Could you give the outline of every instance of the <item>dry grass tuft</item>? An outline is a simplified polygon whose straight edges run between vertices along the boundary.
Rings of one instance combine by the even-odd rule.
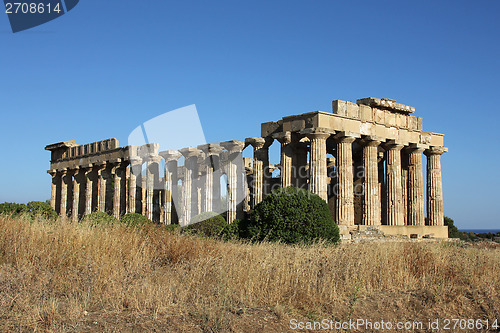
[[[119,331],[156,330],[181,331],[286,331],[291,317],[306,320],[331,319],[344,320],[359,318],[393,320],[426,320],[430,318],[499,318],[500,300],[500,248],[489,246],[462,247],[451,243],[379,243],[342,245],[329,247],[319,245],[306,247],[264,243],[252,244],[207,240],[170,233],[162,228],[148,227],[137,229],[116,225],[95,228],[73,224],[65,220],[50,224],[42,220],[0,217],[0,331]]]

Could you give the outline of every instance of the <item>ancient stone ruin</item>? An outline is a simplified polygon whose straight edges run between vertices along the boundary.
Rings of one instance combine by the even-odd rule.
[[[415,109],[392,100],[371,98],[358,99],[357,103],[338,100],[333,101],[333,112],[318,111],[285,117],[280,120],[261,124],[261,136],[187,148],[176,151],[159,151],[159,144],[120,147],[116,138],[83,145],[76,144],[74,140],[49,145],[44,148],[51,151],[51,169],[47,172],[52,175],[51,204],[59,214],[68,216],[76,220],[95,211],[106,212],[117,217],[130,212],[140,213],[159,223],[188,225],[192,217],[200,213],[220,209],[227,210],[227,223],[242,218],[272,190],[281,187],[294,186],[307,189],[327,201],[333,216],[344,235],[374,228],[387,235],[405,235],[411,237],[428,237],[447,238],[447,228],[444,224],[442,184],[440,157],[448,149],[443,146],[443,134],[422,131],[422,118],[411,115]],[[281,146],[280,165],[269,164],[269,146],[276,142]],[[232,158],[247,148],[253,149],[253,158]],[[425,194],[422,154],[427,158],[427,177]],[[220,185],[220,178],[227,179],[225,192]],[[424,210],[426,202],[427,217]]]

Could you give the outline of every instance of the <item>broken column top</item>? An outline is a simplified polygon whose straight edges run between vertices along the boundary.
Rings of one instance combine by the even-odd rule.
[[[372,107],[376,107],[376,108],[388,110],[394,112],[401,113],[405,113],[407,114],[415,112],[415,108],[407,105],[401,104],[396,102],[396,100],[385,98],[380,99],[372,97],[367,97],[369,98],[358,99],[357,102],[358,105],[366,105]]]

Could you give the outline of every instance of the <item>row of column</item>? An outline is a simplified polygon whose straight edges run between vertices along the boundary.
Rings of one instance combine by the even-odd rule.
[[[364,171],[363,213],[362,224],[367,225],[380,225],[382,221],[382,207],[384,207],[386,224],[391,225],[425,225],[424,202],[425,198],[423,177],[422,152],[427,156],[427,191],[428,225],[442,226],[444,222],[440,157],[447,149],[443,147],[435,147],[427,148],[417,145],[405,146],[391,141],[382,144],[385,152],[385,177],[385,198],[382,198],[379,176],[378,149],[384,139],[373,137],[365,137],[361,140],[359,134],[342,132],[334,135],[326,130],[308,129],[299,133],[309,138],[310,146],[309,175],[309,190],[328,201],[327,184],[328,179],[326,157],[327,147],[326,142],[332,135],[335,141],[337,186],[336,190],[335,219],[339,225],[354,225],[353,157],[352,144],[357,138],[362,147],[362,156]],[[292,158],[290,133],[281,133],[274,136],[281,142],[281,186],[287,186],[291,184]],[[401,157],[403,148],[408,157],[407,164],[403,171]]]
[[[282,187],[293,185],[303,188],[306,183],[310,191],[328,201],[327,140],[333,137],[337,156],[335,160],[337,176],[335,219],[341,225],[354,225],[353,157],[352,145],[357,140],[362,146],[362,159],[364,170],[364,188],[362,225],[380,225],[384,214],[387,225],[425,225],[422,153],[427,156],[427,201],[429,225],[443,225],[443,205],[440,157],[447,149],[441,147],[427,148],[415,145],[406,147],[396,142],[385,142],[379,137],[361,137],[353,133],[333,133],[323,129],[307,129],[297,133],[279,133],[270,138],[255,137],[240,141],[226,141],[219,145],[209,144],[172,151],[164,151],[156,155],[104,162],[72,170],[52,171],[52,183],[51,204],[61,215],[69,213],[75,220],[94,211],[104,212],[109,210],[116,218],[125,213],[138,212],[153,220],[158,215],[160,223],[187,225],[194,215],[203,212],[227,210],[227,222],[243,218],[243,201],[247,195],[241,153],[246,146],[251,145],[254,151],[253,158],[251,193],[251,207],[255,206],[270,192],[271,176],[269,165],[269,147],[275,138],[281,143],[280,183]],[[223,173],[227,175],[227,207],[221,207],[220,179]],[[380,174],[378,151],[380,144],[385,151],[385,174]],[[178,160],[182,155],[185,159],[182,178],[178,173]],[[165,163],[163,178],[159,175],[161,158]],[[401,157],[403,148],[408,157],[403,167]],[[381,192],[381,176],[385,178],[384,198]],[[112,204],[106,202],[107,193],[112,193]],[[182,192],[178,193],[179,179],[182,179]],[[146,174],[142,173],[143,163],[146,163]],[[301,141],[302,137],[307,137],[308,143]],[[309,144],[309,161],[307,157],[307,144]],[[299,174],[307,168],[307,174]],[[179,207],[174,207],[175,200]]]

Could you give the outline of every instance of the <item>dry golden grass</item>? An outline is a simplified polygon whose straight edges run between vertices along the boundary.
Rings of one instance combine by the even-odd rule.
[[[0,218],[0,331],[145,331],[268,332],[288,331],[290,318],[306,321],[326,318],[343,321],[357,318],[393,320],[424,320],[431,318],[500,318],[500,248],[492,246],[461,246],[449,243],[379,243],[349,244],[332,247],[318,245],[306,247],[264,243],[252,244],[207,240],[170,233],[161,228],[149,227],[138,229],[115,226],[93,228],[64,221],[51,224],[40,220],[33,222],[26,218]]]

